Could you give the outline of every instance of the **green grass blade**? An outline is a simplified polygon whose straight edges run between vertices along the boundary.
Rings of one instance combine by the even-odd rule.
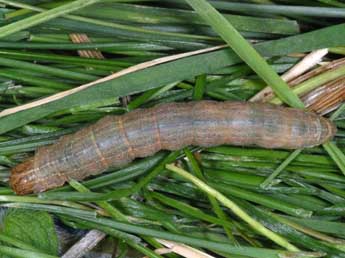
[[[252,12],[269,15],[283,15],[300,16],[323,17],[345,17],[345,12],[343,8],[326,7],[293,5],[287,5],[267,4],[261,5],[263,4],[241,3],[237,3],[225,1],[216,1],[212,4],[218,9],[231,11],[246,12]],[[303,1],[297,1],[297,4]]]
[[[1,245],[0,248],[0,253],[7,256],[11,257],[20,258],[59,258],[56,256],[54,256],[37,252],[30,251],[26,250],[19,249],[17,248],[9,247]]]
[[[334,121],[334,120],[342,114],[345,110],[345,104],[343,104],[330,116],[330,120]]]
[[[291,106],[302,108],[304,106],[300,99],[292,92],[288,86],[258,53],[241,35],[214,7],[204,0],[186,0],[201,17],[211,26],[248,65],[269,85],[270,85],[279,98],[280,98]]]
[[[22,68],[20,69],[35,71],[56,76],[63,78],[66,78],[74,80],[89,81],[95,80],[99,77],[86,74],[66,70],[52,67],[43,65],[35,64],[27,62],[10,59],[2,57],[0,57],[0,64],[4,66],[7,66],[15,68]]]
[[[201,35],[197,35],[171,32],[167,31],[161,31],[142,28],[138,26],[134,26],[126,24],[118,23],[89,18],[81,16],[73,15],[64,15],[66,13],[59,15],[70,20],[76,21],[92,25],[95,25],[112,28],[113,29],[117,29],[134,33],[139,33],[136,35],[145,34],[154,39],[158,34],[160,37],[165,36],[168,38],[181,38],[199,40],[207,40],[218,41],[218,38]],[[41,12],[41,14],[63,7],[63,6],[48,10],[35,6],[33,6],[14,1],[1,0],[0,2],[10,5],[23,8],[34,11]],[[97,0],[98,2],[101,0]]]
[[[220,242],[210,241],[205,239],[192,237],[190,236],[173,233],[166,232],[161,230],[157,230],[135,225],[102,218],[93,219],[89,217],[85,217],[85,221],[95,222],[101,225],[120,230],[127,232],[140,234],[154,237],[156,238],[169,240],[194,246],[227,253],[236,255],[242,255],[257,258],[271,258],[288,257],[292,255],[297,258],[302,258],[304,254],[308,257],[313,257],[313,253],[296,252],[292,252],[277,250],[261,248],[256,248],[248,246],[237,246],[231,245],[225,242]]]
[[[272,182],[287,166],[301,153],[302,149],[298,149],[296,150],[290,154],[288,158],[282,162],[272,174],[261,184],[261,187],[264,188],[268,187]]]
[[[201,100],[203,97],[205,90],[207,82],[206,79],[207,78],[206,74],[204,74],[196,77],[196,80],[195,85],[193,91],[193,99],[196,100]]]
[[[234,229],[234,225],[229,221],[229,219],[225,213],[220,206],[217,200],[213,197],[209,195],[208,194],[208,198],[214,213],[218,216],[218,218],[230,224],[229,226],[223,226],[224,230],[226,233],[230,241],[234,242],[236,241],[233,235],[232,230]],[[184,152],[190,163],[193,171],[199,179],[205,181],[205,178],[201,169],[198,163],[193,154],[190,150],[186,149],[185,148]],[[202,80],[206,80],[206,76],[202,75]]]
[[[0,38],[10,35],[14,33],[31,27],[45,22],[60,16],[77,10],[92,4],[99,2],[101,0],[77,0],[72,2],[56,8],[52,9],[30,17],[12,23],[4,26],[0,28]],[[1,3],[5,3],[7,1],[0,1]]]
[[[328,142],[328,143],[323,144],[323,146],[328,153],[337,165],[344,175],[345,175],[345,154],[338,148],[336,144],[332,142]]]
[[[116,208],[112,205],[105,201],[97,201],[96,204],[98,205],[106,211],[113,217],[121,221],[127,221],[127,219],[125,215],[123,214]],[[79,192],[84,193],[90,193],[91,191],[83,185],[77,181],[72,179],[69,182],[70,185]]]
[[[298,251],[299,249],[291,244],[283,238],[275,233],[271,231],[251,217],[235,203],[229,199],[219,192],[215,190],[194,176],[184,170],[173,165],[167,165],[166,168],[176,173],[194,184],[203,191],[211,196],[212,196],[246,222],[257,231],[279,245],[291,251]]]

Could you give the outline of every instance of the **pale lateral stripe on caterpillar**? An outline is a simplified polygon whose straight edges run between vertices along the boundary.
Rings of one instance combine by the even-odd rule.
[[[62,137],[55,144],[39,148],[34,157],[12,169],[10,183],[15,192],[19,194],[37,193],[62,185],[71,178],[78,180],[101,173],[110,167],[122,167],[139,157],[147,157],[162,149],[175,150],[191,145],[206,147],[227,144],[242,146],[254,145],[266,148],[279,148],[292,149],[309,147],[321,144],[332,138],[336,130],[332,122],[316,114],[296,109],[280,107],[261,103],[231,102],[199,101],[186,103],[169,103],[146,109],[138,109],[120,116],[107,116],[96,123],[73,134]]]

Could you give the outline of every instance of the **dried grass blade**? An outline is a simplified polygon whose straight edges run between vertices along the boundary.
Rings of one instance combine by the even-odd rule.
[[[288,82],[303,74],[310,69],[320,62],[324,56],[328,54],[328,49],[320,49],[322,50],[317,50],[312,52],[307,55],[298,63],[289,70],[284,74],[280,77],[285,81]],[[266,102],[270,100],[274,95],[272,88],[269,85],[252,97],[249,101],[251,101],[256,102],[254,101]]]

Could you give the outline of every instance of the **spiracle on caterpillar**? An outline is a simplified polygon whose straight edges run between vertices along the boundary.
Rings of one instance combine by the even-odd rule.
[[[249,146],[253,145],[265,148],[274,148],[293,149],[311,147],[321,144],[329,140],[335,135],[336,127],[331,121],[314,113],[292,108],[288,108],[260,103],[238,102],[195,101],[186,103],[168,103],[145,109],[138,109],[119,116],[106,116],[94,124],[80,130],[73,134],[64,136],[52,145],[41,147],[36,151],[35,155],[12,169],[10,179],[10,185],[16,193],[21,195],[42,192],[62,185],[71,178],[81,180],[89,176],[99,174],[111,167],[122,167],[129,163],[136,158],[149,156],[161,150],[177,150],[189,145],[207,147],[225,144],[244,146]]]

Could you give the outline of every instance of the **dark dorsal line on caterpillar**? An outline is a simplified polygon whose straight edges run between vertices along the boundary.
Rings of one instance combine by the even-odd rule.
[[[227,144],[242,146],[249,146],[254,145],[266,148],[274,148],[295,149],[315,146],[325,142],[334,136],[336,128],[330,121],[313,113],[291,108],[286,108],[259,103],[231,102],[199,101],[198,102],[161,104],[152,108],[136,110],[120,116],[107,116],[96,123],[73,134],[64,136],[58,140],[55,144],[39,148],[33,157],[13,168],[10,179],[10,183],[16,194],[24,194],[40,192],[63,185],[69,179],[81,180],[89,176],[101,173],[111,167],[122,167],[129,163],[136,158],[149,156],[160,150],[177,150],[189,145],[206,147]]]

